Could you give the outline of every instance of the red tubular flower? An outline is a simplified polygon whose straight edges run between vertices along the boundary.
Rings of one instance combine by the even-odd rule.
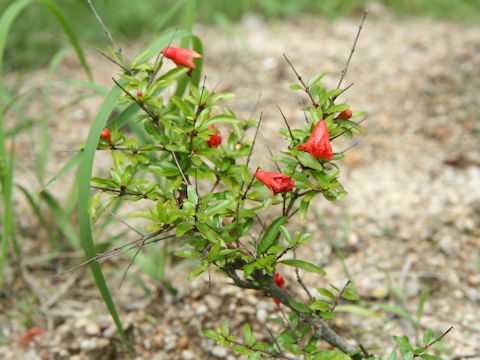
[[[283,278],[279,273],[275,273],[274,276],[274,280],[277,286],[281,289],[285,288],[284,287],[284,283],[285,283]]]
[[[330,139],[328,129],[326,125],[324,120],[319,120],[307,142],[305,145],[298,145],[297,148],[298,150],[305,151],[309,152],[311,156],[320,160],[324,159],[327,160],[332,160],[333,156],[332,147],[330,143]]]
[[[209,147],[217,147],[221,144],[222,138],[221,138],[219,130],[216,130],[218,131],[214,134],[210,135],[210,140],[207,141],[207,143]],[[208,129],[216,129],[216,127],[213,123]]]
[[[278,273],[275,273],[274,276],[274,280],[277,286],[281,289],[285,288],[284,287],[284,280],[282,276]],[[273,299],[277,306],[281,305],[280,304],[280,302],[278,299],[274,298]]]
[[[36,336],[41,335],[41,330],[38,328],[34,328],[24,333],[20,338],[20,340],[24,346],[28,346],[31,340]]]
[[[111,142],[111,133],[109,129],[108,128],[104,128],[100,136],[100,138],[101,138],[109,142],[110,144]]]
[[[177,66],[185,66],[194,69],[196,68],[195,64],[188,58],[202,58],[202,55],[190,49],[170,47],[162,49],[161,53],[166,57],[174,61]]]
[[[288,176],[280,173],[274,172],[258,171],[255,173],[255,177],[269,188],[271,192],[271,197],[273,197],[275,193],[281,193],[287,191],[293,191],[294,181]]]
[[[351,118],[353,114],[351,110],[349,109],[342,111],[338,116],[339,119],[347,119]]]

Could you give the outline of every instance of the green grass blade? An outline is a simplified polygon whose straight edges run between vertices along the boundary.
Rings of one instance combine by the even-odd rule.
[[[7,259],[9,240],[13,233],[13,215],[12,192],[14,165],[14,138],[12,135],[12,140],[10,158],[7,158],[7,153],[3,120],[3,111],[0,111],[0,180],[2,188],[3,202],[3,208],[2,221],[3,225],[2,230],[2,237],[0,253],[0,290],[3,286],[3,275],[4,269]],[[13,22],[18,15],[32,0],[20,0],[9,6],[3,13],[0,18],[0,107],[3,107],[3,60],[5,45],[10,28]]]
[[[185,0],[177,0],[173,5],[169,7],[167,11],[158,19],[155,22],[155,27],[152,32],[154,34],[157,32],[159,32],[165,28],[165,24],[167,24],[170,20],[176,16],[176,12],[178,11],[184,6]]]
[[[34,198],[34,197],[26,188],[19,184],[15,184],[15,185],[25,196],[33,211],[35,215],[39,220],[43,227],[47,230],[48,230],[50,226],[47,221],[43,215],[43,212],[41,211],[38,199]]]
[[[64,58],[70,50],[68,49],[62,49],[54,55],[49,65],[48,70],[47,79],[43,87],[42,108],[42,114],[40,122],[40,146],[37,157],[37,174],[40,184],[43,184],[48,156],[49,147],[48,120],[50,116],[50,91],[54,73]]]
[[[9,240],[11,237],[13,241],[13,215],[12,192],[13,177],[15,154],[14,148],[15,150],[14,138],[12,138],[12,142],[11,151],[8,163],[5,164],[4,172],[2,174],[2,189],[4,197],[3,229],[2,230],[0,261],[0,289],[3,289],[3,273],[7,260]]]
[[[78,239],[78,235],[71,223],[67,212],[62,208],[51,194],[43,190],[40,194],[41,198],[46,201],[49,206],[52,213],[55,219],[56,224],[62,233],[68,241],[71,247],[75,250],[81,250]]]
[[[67,78],[63,79],[59,79],[58,81],[75,84],[84,86],[91,89],[96,93],[101,96],[105,97],[108,95],[109,91],[108,89],[91,81],[87,81],[78,79],[70,78]]]
[[[79,228],[82,246],[87,258],[90,259],[96,255],[91,228],[90,216],[87,209],[90,196],[90,179],[92,175],[93,165],[94,158],[100,135],[110,114],[117,104],[117,99],[121,91],[118,87],[114,87],[110,92],[94,120],[88,135],[83,157],[79,169],[78,202]],[[129,344],[122,326],[114,303],[104,277],[102,271],[98,262],[91,262],[89,265],[91,269],[96,283],[102,295],[104,301],[116,325],[123,342],[131,355],[134,355]]]
[[[53,2],[49,0],[34,0],[43,5],[50,10],[52,14],[56,17],[62,27],[70,42],[74,48],[81,63],[89,79],[89,80],[93,81],[93,77],[89,66],[87,62],[79,41],[68,20],[59,7]]]
[[[67,172],[80,163],[83,157],[83,150],[79,150],[68,162],[68,163],[63,166],[58,173],[51,178],[40,190],[40,191],[44,190],[52,183],[57,180]]]

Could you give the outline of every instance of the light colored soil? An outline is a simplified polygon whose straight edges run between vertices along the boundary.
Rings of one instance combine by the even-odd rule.
[[[312,290],[332,284],[342,287],[347,278],[331,243],[331,237],[337,242],[356,286],[365,303],[388,304],[403,308],[415,317],[422,290],[431,287],[420,323],[422,333],[425,327],[440,333],[453,326],[444,346],[452,352],[445,357],[480,353],[480,148],[479,90],[480,86],[480,27],[464,29],[459,25],[424,20],[398,21],[378,9],[369,15],[343,85],[356,83],[341,99],[357,110],[367,110],[367,134],[362,136],[360,144],[347,152],[343,161],[341,180],[350,195],[345,199],[334,204],[318,198],[315,205],[333,235],[313,215],[297,225],[299,230],[314,234],[309,244],[297,255],[322,266],[328,272],[325,279],[305,274],[304,280]],[[256,113],[263,112],[262,132],[273,152],[278,154],[284,144],[278,132],[283,123],[276,107],[280,106],[292,126],[301,124],[304,115],[299,109],[306,99],[287,88],[297,80],[281,56],[285,52],[305,80],[317,73],[327,71],[324,84],[335,88],[353,42],[359,19],[343,19],[333,22],[307,16],[284,22],[266,23],[257,17],[247,17],[235,30],[235,37],[229,37],[217,28],[198,27],[196,31],[204,42],[205,75],[210,88],[219,83],[218,91],[232,91],[239,97],[228,104],[242,117],[249,117],[259,97]],[[22,195],[14,193],[20,244],[25,252],[22,272],[16,262],[9,263],[6,270],[7,283],[0,306],[0,335],[7,343],[0,346],[0,357],[8,359],[127,359],[88,271],[78,271],[60,278],[51,278],[56,271],[74,265],[79,259],[57,259],[51,264],[43,256],[48,253],[47,238]],[[225,278],[215,275],[188,282],[183,273],[172,276],[181,293],[176,297],[157,289],[148,298],[136,284],[128,280],[120,290],[117,285],[129,259],[115,257],[104,268],[117,269],[108,279],[129,337],[140,359],[237,359],[237,355],[217,346],[201,334],[202,329],[216,328],[218,322],[229,321],[232,332],[241,335],[241,327],[248,320],[259,337],[268,317],[280,315],[274,303],[251,291],[241,291],[227,284]],[[55,173],[72,154],[59,151],[74,149],[84,140],[101,99],[90,98],[53,116],[49,124],[52,150],[47,178]],[[393,320],[386,323],[371,317],[340,313],[333,322],[334,327],[349,340],[361,342],[365,347],[381,346],[374,354],[385,356],[395,347],[391,335],[415,335],[415,329],[405,320],[385,311],[378,312]],[[33,190],[39,188],[35,181],[35,137],[31,133],[18,137],[15,145],[19,162],[15,180]],[[53,109],[86,92],[74,85],[57,82],[51,86]],[[44,331],[38,344],[22,345],[18,338],[27,330],[22,319],[30,300],[33,322]],[[89,58],[99,82],[110,87],[115,68],[93,50]],[[58,77],[83,77],[72,55],[61,68]],[[65,199],[73,176],[67,175],[49,188],[60,199]],[[45,70],[29,75],[25,89],[34,88],[45,81]],[[252,167],[266,165],[266,147],[259,141]],[[290,269],[282,268],[289,290],[302,293]],[[156,285],[134,267],[131,272],[140,276],[152,290]],[[334,143],[334,151],[341,151],[351,144],[343,139]],[[101,157],[96,168],[109,168],[109,159]],[[42,110],[36,102],[29,110],[32,116]],[[134,56],[136,46],[124,50],[127,55]],[[59,291],[61,296],[54,302],[47,304]]]

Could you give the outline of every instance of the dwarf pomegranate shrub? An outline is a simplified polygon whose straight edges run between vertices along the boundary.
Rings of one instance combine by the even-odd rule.
[[[314,197],[322,197],[329,201],[341,200],[347,193],[339,180],[340,170],[337,164],[345,155],[332,142],[340,136],[352,137],[355,133],[364,131],[358,122],[351,120],[363,116],[363,112],[351,111],[348,104],[337,101],[344,88],[327,89],[320,83],[325,73],[314,75],[306,83],[286,57],[300,83],[290,86],[307,94],[311,104],[301,109],[307,115],[303,126],[296,128],[283,119],[285,127],[279,130],[288,143],[281,154],[265,161],[261,168],[251,168],[250,161],[262,118],[243,120],[225,105],[235,96],[230,93],[217,93],[192,81],[187,94],[165,95],[178,79],[193,79],[199,70],[192,59],[200,59],[202,55],[192,50],[168,46],[159,52],[154,62],[140,57],[114,81],[122,91],[119,101],[127,105],[136,105],[140,111],[135,118],[145,132],[128,136],[114,120],[102,133],[97,149],[110,152],[113,164],[107,177],[92,177],[91,186],[99,191],[90,199],[88,209],[93,221],[120,199],[142,203],[131,215],[148,220],[147,233],[134,243],[141,246],[174,238],[177,249],[176,256],[195,259],[198,264],[188,276],[190,280],[210,271],[219,271],[228,277],[238,288],[256,290],[271,298],[287,315],[276,320],[283,328],[280,332],[264,334],[271,341],[257,340],[248,323],[244,325],[242,341],[229,332],[228,324],[219,324],[219,329],[205,329],[204,334],[217,342],[253,359],[265,357],[293,359],[300,355],[305,359],[342,359],[370,357],[364,348],[350,344],[328,325],[341,298],[357,300],[354,290],[348,283],[343,287],[318,288],[313,294],[305,286],[298,275],[298,284],[289,284],[287,291],[281,272],[283,267],[292,267],[324,276],[325,272],[316,265],[295,257],[295,250],[305,245],[313,235],[290,230],[289,222],[294,216],[304,220]],[[423,356],[428,346],[414,351],[406,338],[397,338],[404,356]],[[164,62],[170,59],[178,66],[172,70],[163,72]],[[254,126],[257,130],[253,139],[245,137],[245,131]],[[298,295],[302,287],[308,299],[305,303]],[[338,350],[325,350],[325,342]],[[276,168],[275,172],[266,170]]]

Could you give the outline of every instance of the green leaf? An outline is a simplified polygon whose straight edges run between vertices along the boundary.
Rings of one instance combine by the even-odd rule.
[[[414,352],[410,351],[406,353],[403,356],[403,360],[413,360],[414,356],[415,356]]]
[[[220,236],[205,223],[198,221],[196,224],[197,229],[211,242],[217,242],[219,239],[220,241]]]
[[[320,312],[319,311],[318,315],[323,318],[330,319],[334,319],[334,315],[332,313],[324,311]]]
[[[255,268],[255,264],[253,261],[252,263],[248,263],[244,265],[243,270],[244,270],[244,274],[245,278],[251,275],[253,272]]]
[[[179,237],[186,233],[188,231],[194,228],[193,224],[192,224],[184,222],[178,225],[176,229],[176,236]]]
[[[261,254],[265,253],[268,249],[274,242],[277,238],[280,231],[280,226],[285,224],[288,220],[288,217],[282,216],[273,221],[267,229],[261,240],[259,242],[257,248],[257,253]]]
[[[336,350],[325,350],[317,353],[313,358],[313,360],[350,360],[350,356],[340,351]]]
[[[346,104],[339,104],[337,105],[332,105],[324,111],[326,112],[324,113],[332,114],[334,113],[343,111],[349,109],[349,106]]]
[[[314,75],[309,81],[308,84],[308,86],[311,86],[317,84],[326,74],[326,72],[323,73]]]
[[[427,354],[424,354],[420,355],[420,357],[426,360],[443,360],[442,358],[437,356]]]
[[[282,235],[287,242],[288,244],[292,244],[293,240],[291,235],[287,228],[282,225],[280,227],[280,231],[282,234]]]
[[[192,185],[188,185],[187,188],[187,192],[188,198],[191,202],[195,204],[195,205],[198,204],[198,197],[196,192]]]
[[[327,310],[327,312],[330,308],[330,303],[324,300],[317,300],[312,303],[310,307],[313,310]]]
[[[288,260],[283,260],[278,263],[280,263],[291,266],[295,267],[300,268],[307,271],[316,273],[320,275],[325,276],[326,272],[317,266],[308,262],[302,260],[292,259],[286,259]]]
[[[293,344],[297,341],[295,336],[290,333],[286,330],[283,330],[276,338],[276,340],[280,343],[288,343]]]
[[[398,358],[397,352],[396,351],[392,351],[392,352],[389,356],[387,360],[397,360]]]
[[[393,336],[393,340],[400,346],[402,354],[406,353],[407,352],[412,352],[412,354],[414,350],[409,341],[408,337],[406,336],[401,337],[395,336]]]
[[[188,280],[192,280],[196,278],[201,275],[204,271],[201,267],[198,267],[191,271],[187,278]]]
[[[295,90],[302,90],[304,89],[303,86],[302,86],[298,84],[292,84],[294,85],[290,85],[290,89]]]
[[[202,255],[201,254],[201,253],[195,250],[191,249],[187,249],[179,252],[177,252],[173,255],[180,257],[191,258],[197,258]]]
[[[423,338],[422,340],[423,344],[429,344],[432,338],[432,332],[428,327],[424,333]]]
[[[328,290],[323,288],[317,288],[317,290],[320,294],[325,296],[333,300],[337,299],[336,298],[334,294]]]
[[[213,246],[210,251],[208,257],[208,261],[211,262],[212,262],[216,259],[220,249],[221,243],[221,242],[219,239]]]
[[[317,159],[312,157],[308,152],[302,151],[298,151],[297,158],[301,164],[307,167],[318,170],[322,171],[323,170],[323,166],[322,165]]]
[[[294,300],[290,300],[289,303],[292,308],[297,311],[303,313],[311,313],[312,311],[308,306],[302,303],[298,302]]]
[[[214,340],[218,340],[222,338],[223,338],[222,335],[217,332],[213,330],[203,330],[202,333],[206,336]]]
[[[229,333],[229,328],[227,323],[219,323],[219,328],[221,333],[224,337],[228,337]]]
[[[246,342],[249,347],[251,347],[255,344],[256,340],[255,336],[252,332],[250,327],[248,323],[247,322],[244,326],[244,337]]]

